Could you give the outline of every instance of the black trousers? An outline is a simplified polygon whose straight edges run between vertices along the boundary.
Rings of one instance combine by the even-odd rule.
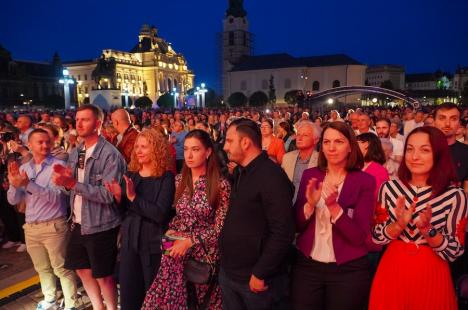
[[[223,304],[223,310],[262,310],[281,309],[281,302],[287,290],[288,278],[286,274],[279,274],[265,280],[265,284],[269,287],[266,291],[259,293],[253,293],[250,289],[248,281],[244,282],[245,283],[235,281],[229,278],[221,268],[219,275],[219,283],[221,288]]]
[[[122,247],[120,254],[119,280],[120,286],[121,309],[126,310],[141,309],[147,290],[149,289],[159,269],[161,258],[161,253],[157,254],[141,253],[130,248]]]
[[[6,192],[2,189],[0,193],[0,218],[4,225],[5,229],[4,233],[8,241],[25,243],[24,231],[22,227],[25,222],[25,215],[16,211],[15,207],[9,204],[6,197]]]
[[[458,281],[462,275],[467,274],[468,272],[468,243],[465,243],[464,248],[465,246],[465,252],[453,262],[449,263],[451,271],[452,278],[455,288],[458,284]],[[465,240],[468,240],[468,233],[465,233]]]
[[[293,309],[317,309],[338,310],[342,309],[351,310],[362,310],[366,305],[370,289],[370,282],[369,261],[367,255],[339,266],[335,263],[324,263],[318,262],[306,257],[302,253],[298,253],[297,258],[292,271],[291,294]]]

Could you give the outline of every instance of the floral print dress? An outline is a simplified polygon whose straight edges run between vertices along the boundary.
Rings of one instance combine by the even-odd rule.
[[[228,207],[230,191],[230,183],[222,178],[219,184],[219,204],[216,210],[208,204],[207,191],[206,187],[207,183],[206,177],[202,176],[194,183],[194,191],[191,199],[187,189],[176,204],[176,215],[169,224],[169,229],[176,231],[180,235],[191,239],[194,243],[185,256],[179,258],[163,255],[158,273],[145,298],[142,309],[188,309],[186,281],[184,274],[184,263],[191,257],[198,261],[207,261],[205,252],[200,244],[199,237],[201,238],[212,262],[219,260],[218,238],[222,228]],[[209,309],[222,309],[221,292],[217,283],[210,294]],[[208,285],[202,284],[194,284],[199,304],[203,301],[208,289]],[[181,179],[179,174],[176,178],[176,188],[179,184]]]

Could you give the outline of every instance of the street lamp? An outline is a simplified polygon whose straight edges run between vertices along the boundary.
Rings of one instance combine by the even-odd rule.
[[[196,97],[196,107],[199,108],[200,106],[200,97],[199,97],[201,93],[200,92],[200,86],[199,88],[197,85],[196,90],[194,93]]]
[[[176,109],[178,106],[177,102],[177,98],[179,95],[178,91],[177,93],[177,88],[175,87],[174,86],[172,94],[174,97],[174,108]]]
[[[327,101],[328,104],[331,105],[335,102],[334,101],[332,98],[329,98]]]
[[[129,93],[129,94],[132,98],[132,106],[131,104],[130,109],[132,109],[132,110],[136,108],[135,103],[135,93]]]
[[[374,104],[377,103],[378,99],[374,97],[372,100],[372,101]]]
[[[129,106],[129,93],[128,88],[125,88],[122,93],[124,95],[125,99],[125,107],[128,108]]]
[[[64,77],[59,80],[59,83],[64,85],[65,108],[65,110],[69,110],[70,108],[70,85],[73,85],[74,83],[73,79],[69,77],[69,72],[67,69],[63,69],[62,73]]]
[[[205,94],[208,90],[204,87],[206,86],[205,83],[201,83],[201,88],[196,87],[198,88],[197,89],[201,95],[202,99],[202,108],[205,108]]]

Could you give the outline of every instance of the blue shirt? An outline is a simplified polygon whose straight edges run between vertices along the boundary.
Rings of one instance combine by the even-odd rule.
[[[30,181],[26,187],[22,187],[17,189],[10,185],[7,195],[8,202],[13,205],[20,203],[22,199],[25,199],[26,205],[25,217],[26,223],[44,222],[62,217],[66,217],[67,213],[65,197],[59,188],[53,184],[51,178],[53,171],[53,166],[56,164],[66,165],[63,161],[57,159],[49,155],[40,165],[39,171],[36,172],[35,163],[33,159],[26,163],[20,166],[20,171],[25,171]]]
[[[176,142],[173,144],[176,151],[176,160],[183,160],[184,158],[184,143],[185,137],[187,134],[187,132],[186,131],[182,131],[178,133],[173,133],[170,135],[176,138]]]
[[[20,133],[19,135],[19,139],[21,140],[23,145],[26,146],[27,146],[28,142],[29,135],[34,129],[35,128],[31,128],[27,129],[24,133]]]

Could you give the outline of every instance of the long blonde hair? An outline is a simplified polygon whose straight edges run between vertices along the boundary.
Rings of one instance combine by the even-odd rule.
[[[168,142],[162,134],[156,130],[152,129],[145,129],[138,134],[137,138],[144,137],[148,142],[153,150],[151,153],[151,159],[152,167],[151,176],[158,177],[162,176],[169,169],[170,161],[169,163],[170,158],[169,147]],[[136,155],[135,147],[132,152],[130,162],[128,165],[128,170],[132,172],[137,172],[143,167],[138,162]]]

